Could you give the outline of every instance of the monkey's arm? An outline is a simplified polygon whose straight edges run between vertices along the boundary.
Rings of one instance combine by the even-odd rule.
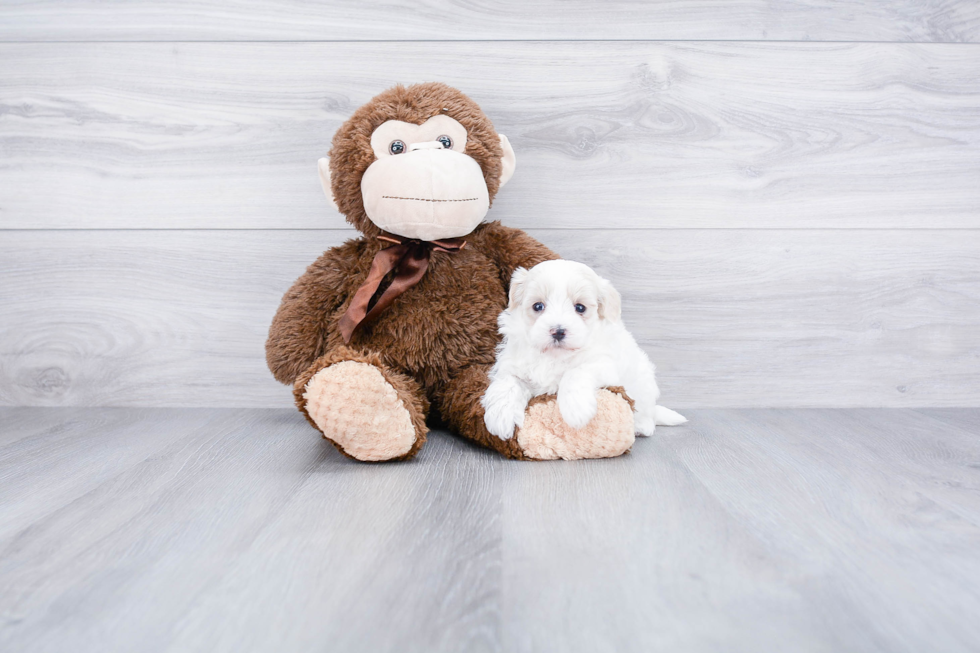
[[[482,249],[493,261],[498,269],[505,288],[509,288],[510,281],[514,271],[519,267],[530,268],[544,261],[557,259],[561,257],[521,230],[503,226],[497,220],[481,226],[478,231],[481,241]]]
[[[326,350],[331,317],[351,293],[356,268],[365,248],[365,240],[351,240],[325,252],[294,283],[284,296],[271,325],[266,346],[267,365],[277,380],[289,385]]]

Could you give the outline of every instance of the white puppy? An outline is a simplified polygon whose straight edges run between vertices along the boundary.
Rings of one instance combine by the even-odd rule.
[[[602,278],[586,265],[565,260],[543,262],[529,270],[517,268],[511,281],[508,307],[499,317],[498,321],[503,340],[498,349],[497,360],[489,375],[491,382],[481,402],[485,410],[485,423],[491,433],[503,439],[512,437],[516,426],[522,426],[527,402],[536,395],[557,393],[558,406],[563,420],[575,429],[585,427],[597,413],[597,389],[607,386],[623,386],[635,403],[635,428],[638,435],[650,436],[657,425],[676,425],[688,421],[679,414],[656,404],[660,394],[655,380],[654,366],[621,321],[621,298],[610,282]]]

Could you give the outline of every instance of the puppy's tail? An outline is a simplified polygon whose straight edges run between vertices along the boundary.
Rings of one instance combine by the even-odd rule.
[[[687,419],[678,413],[665,407],[657,405],[654,409],[654,417],[656,425],[671,426],[679,425],[687,422]]]

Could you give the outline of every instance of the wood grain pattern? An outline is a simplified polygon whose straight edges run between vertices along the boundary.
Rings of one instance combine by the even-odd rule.
[[[874,41],[976,41],[980,35],[980,8],[968,0],[894,0],[856,3],[837,0],[812,0],[774,4],[765,0],[658,0],[613,0],[597,4],[583,0],[522,2],[518,0],[491,3],[437,2],[431,0],[373,3],[344,0],[322,3],[281,0],[260,3],[254,0],[165,2],[156,0],[110,4],[89,0],[66,2],[62,0],[7,0],[0,9],[0,40],[91,40],[95,41],[224,40],[482,40],[491,39],[514,40],[583,39]]]
[[[64,425],[77,434],[50,447],[52,457],[79,460],[93,444],[109,453],[101,479],[93,477],[80,461],[73,470],[35,467],[31,450],[0,448],[4,468],[13,472],[0,503],[0,515],[9,512],[7,487],[16,495],[32,496],[52,482],[73,486],[75,493],[55,511],[49,503],[26,524],[19,522],[0,538],[0,581],[6,589],[0,599],[0,645],[6,650],[58,651],[70,640],[73,650],[289,650],[396,651],[408,640],[416,651],[499,650],[499,497],[493,472],[496,456],[437,434],[414,463],[374,466],[352,463],[316,436],[293,410],[91,410],[83,423]],[[143,458],[113,451],[143,446]],[[125,467],[114,463],[126,455],[132,458]]]
[[[850,411],[691,410],[691,423],[638,442],[630,456],[616,460],[560,464],[547,469],[513,466],[511,483],[505,483],[505,621],[513,629],[504,650],[580,650],[587,651],[718,650],[892,651],[925,648],[966,652],[980,639],[980,629],[970,617],[980,605],[974,582],[980,572],[980,527],[916,493],[932,486],[905,472],[902,448],[882,457],[860,448],[867,443],[879,455],[897,444],[888,429],[841,428],[851,419]],[[944,466],[977,480],[980,476],[968,458],[955,457]],[[950,486],[950,499],[976,506],[976,488]],[[892,426],[901,423],[908,412],[894,410],[877,413]],[[948,430],[937,430],[933,439],[941,449]],[[934,465],[934,477],[948,471]]]
[[[827,433],[820,443],[853,457],[866,459],[872,457],[885,461],[891,470],[900,471],[903,479],[912,479],[923,499],[956,514],[959,518],[980,527],[980,472],[975,464],[980,460],[980,440],[977,436],[980,423],[975,409],[927,409],[925,413],[879,409],[853,409],[831,414],[816,412],[810,427]]]
[[[692,426],[661,430],[651,439],[637,441],[628,457],[543,466],[511,466],[504,492],[504,597],[504,622],[510,625],[504,651],[684,651],[717,650],[736,651],[797,649],[822,650],[827,635],[819,631],[798,592],[787,581],[793,572],[788,562],[770,554],[752,532],[745,528],[680,460],[676,451],[696,436],[701,410],[688,414]]]
[[[587,263],[612,280],[624,296],[624,320],[657,364],[665,404],[673,406],[970,406],[980,402],[980,231],[709,230],[545,231],[530,232],[564,256]],[[0,253],[0,405],[290,406],[289,390],[275,383],[265,367],[263,349],[268,326],[283,292],[319,253],[353,233],[333,231],[73,231],[6,232]]]
[[[221,583],[214,585],[175,626],[172,650],[229,651],[253,650],[410,651],[501,651],[501,542],[499,457],[446,434],[434,433],[417,460],[403,465],[353,465],[321,441],[315,442],[323,453],[312,473],[277,518],[230,567]],[[296,419],[293,437],[306,441],[311,433]],[[234,627],[214,629],[215,616]],[[258,622],[277,625],[257,632],[252,626]]]
[[[980,4],[966,0],[798,1],[741,0],[416,2],[197,1],[10,0],[0,10],[0,651],[590,651],[980,651],[980,173]],[[638,441],[629,455],[612,460],[533,464],[508,461],[437,430],[416,460],[383,466],[353,463],[317,437],[264,366],[265,332],[284,290],[322,250],[354,235],[321,196],[314,163],[352,110],[391,84],[438,79],[471,93],[518,150],[518,171],[489,214],[610,277],[624,296],[624,319],[657,364],[665,405],[683,409],[692,422]],[[690,406],[863,406],[910,409],[694,409]]]
[[[522,228],[738,227],[743,228],[976,228],[980,223],[980,81],[976,71],[980,45],[753,43],[480,43],[239,43],[1,44],[0,62],[0,228],[342,228],[344,223],[323,198],[314,167],[337,127],[361,104],[392,83],[440,79],[471,93],[518,152],[518,173],[500,195],[490,215]]]
[[[370,466],[343,458],[290,409],[30,409],[39,421],[62,418],[40,442],[0,444],[0,524],[0,649],[15,651],[390,651],[797,651],[974,651],[980,644],[980,507],[976,410],[842,410],[693,410],[690,423],[638,441],[629,455],[612,460],[542,463],[511,462],[437,431],[415,461]],[[103,452],[104,466],[84,464],[91,448]],[[0,407],[0,424],[24,411]]]
[[[956,411],[951,411],[940,409],[920,409],[916,412],[927,415],[932,418],[970,433],[974,436],[980,435],[980,408],[962,408]]]
[[[925,640],[938,650],[969,650],[980,637],[980,626],[967,616],[980,608],[980,597],[971,578],[980,571],[980,528],[927,495],[935,487],[931,479],[922,479],[902,464],[908,449],[882,454],[900,448],[907,411],[878,411],[879,428],[867,428],[872,422],[853,423],[850,411],[818,411],[758,410],[738,412],[735,419],[724,411],[697,414],[697,437],[678,455],[728,511],[775,558],[785,562],[816,629],[837,634],[850,630],[851,645],[831,639],[827,650],[917,650]],[[952,503],[962,510],[976,503],[975,489],[966,487],[949,492]],[[967,459],[949,460],[949,466],[977,478]],[[951,429],[936,430],[940,450]],[[901,595],[916,597],[912,604],[890,600]],[[917,562],[901,565],[912,551],[917,552]],[[939,466],[932,466],[934,478],[948,473]],[[919,450],[933,449],[929,441],[918,443]],[[816,597],[837,596],[828,604]]]
[[[43,411],[37,411],[27,405],[22,407],[4,407],[0,414],[0,423],[3,427],[0,431],[0,448],[23,439],[35,437],[47,432],[54,427],[68,422],[85,411],[85,408],[60,408]]]
[[[166,430],[158,425],[160,413],[144,410],[109,409],[100,412],[53,410],[57,423],[0,449],[0,483],[4,488],[0,522],[0,542],[45,516],[65,509],[72,501],[107,482],[120,472],[174,444],[176,438],[221,431],[228,416],[211,410],[186,410],[168,418]],[[35,414],[39,421],[50,421],[51,416]],[[30,459],[31,465],[15,465],[11,463]],[[46,479],[42,485],[34,484],[40,476]]]

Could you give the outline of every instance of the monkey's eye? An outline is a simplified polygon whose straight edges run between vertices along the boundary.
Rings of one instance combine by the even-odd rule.
[[[388,150],[389,149],[390,154],[395,155],[403,153],[406,149],[405,143],[400,140],[395,140],[390,143]]]
[[[445,149],[451,149],[453,145],[452,139],[447,135],[440,135],[436,140],[442,144]]]
[[[584,314],[586,311],[586,307],[582,304],[575,304],[574,308],[578,314]]]
[[[533,304],[532,308],[535,312],[539,312],[543,310],[545,305],[541,302],[535,302],[537,303]]]

